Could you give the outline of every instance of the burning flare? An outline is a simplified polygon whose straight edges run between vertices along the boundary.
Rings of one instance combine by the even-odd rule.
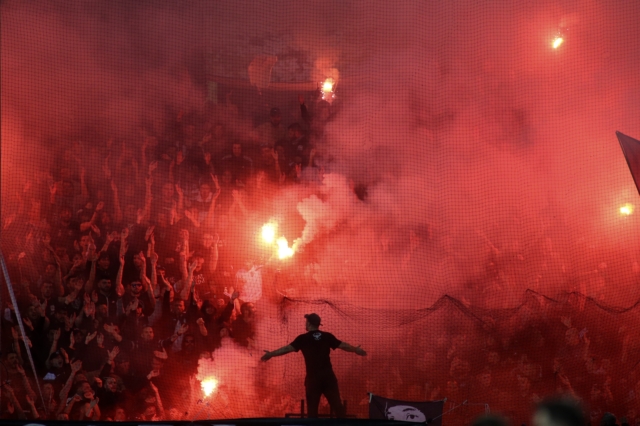
[[[283,236],[284,237],[280,237],[277,241],[278,256],[280,259],[284,259],[292,257],[294,253],[294,249],[290,247],[289,247],[287,239]]]
[[[278,232],[278,222],[272,221],[263,225],[261,229],[261,234],[262,240],[266,245],[271,246],[275,249],[279,259],[286,259],[292,257],[296,251],[295,247],[295,242],[292,247],[289,247],[288,240],[283,236],[276,239]]]
[[[273,223],[268,223],[262,226],[262,238],[265,243],[269,244],[273,244],[275,240],[275,238],[277,231],[277,224]]]
[[[216,389],[218,385],[218,381],[216,379],[212,377],[208,377],[201,382],[201,387],[203,392],[206,397],[209,397]]]
[[[553,41],[552,46],[555,50],[556,49],[562,44],[564,40],[561,36],[557,36]]]
[[[218,388],[219,382],[216,378],[214,374],[216,374],[216,365],[213,359],[201,358],[198,361],[198,372],[195,378],[201,382],[201,388],[205,397],[211,396],[214,391]]]
[[[335,80],[332,78],[327,78],[321,84],[321,90],[322,100],[324,100],[328,102],[332,102],[334,100],[335,96],[334,92]]]
[[[628,203],[620,207],[619,211],[621,215],[623,215],[628,216],[632,214],[634,210],[634,205],[629,203]]]

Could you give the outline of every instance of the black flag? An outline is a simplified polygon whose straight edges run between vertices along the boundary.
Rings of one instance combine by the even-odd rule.
[[[370,394],[369,415],[369,419],[383,419],[412,422],[441,426],[441,417],[443,412],[444,400],[436,401],[413,402],[389,399],[372,394]]]
[[[638,191],[640,194],[640,141],[618,132],[616,132],[617,137],[621,146],[624,155]]]

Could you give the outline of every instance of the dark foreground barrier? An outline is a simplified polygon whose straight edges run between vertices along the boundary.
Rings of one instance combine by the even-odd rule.
[[[161,421],[157,422],[145,421],[135,421],[115,423],[124,426],[162,425],[171,426],[187,425],[200,426],[301,426],[370,426],[406,426],[408,422],[401,422],[388,420],[344,419],[329,418],[325,419],[275,418],[247,418],[243,419],[201,420],[191,422],[185,421]],[[83,426],[96,425],[113,426],[114,422],[81,422],[59,421],[46,421],[42,422],[32,421],[25,421],[1,420],[2,426],[34,426],[41,425],[45,426],[52,425],[74,425]]]

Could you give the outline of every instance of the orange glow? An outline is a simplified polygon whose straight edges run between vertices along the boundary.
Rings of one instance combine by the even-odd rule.
[[[562,44],[564,40],[562,37],[559,36],[555,38],[552,44],[553,48],[556,49]]]
[[[273,223],[268,223],[264,225],[263,224],[261,235],[262,233],[262,238],[265,243],[269,244],[273,244],[275,240],[275,238],[277,231],[277,224]]]
[[[330,93],[333,91],[334,81],[332,78],[329,78],[325,80],[322,85],[322,91],[325,93]]]
[[[635,208],[633,204],[628,203],[620,207],[619,211],[621,215],[629,216],[630,215],[633,213],[634,209]]]
[[[284,259],[292,257],[294,253],[294,249],[290,247],[289,247],[287,239],[285,237],[281,237],[277,240],[278,252],[278,256],[280,259]]]
[[[336,81],[332,78],[327,78],[321,83],[320,92],[321,90],[322,99],[330,103],[334,100],[335,96],[334,92]]]
[[[206,397],[209,397],[216,389],[218,385],[218,381],[214,378],[213,377],[209,377],[204,380],[201,383],[202,390]]]

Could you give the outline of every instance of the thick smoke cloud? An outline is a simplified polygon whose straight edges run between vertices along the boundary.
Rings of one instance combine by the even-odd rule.
[[[14,197],[25,177],[51,166],[59,141],[81,141],[84,152],[112,137],[139,145],[141,130],[160,131],[169,115],[204,112],[208,74],[247,81],[246,69],[254,55],[279,55],[273,78],[282,81],[318,81],[330,74],[339,81],[335,115],[325,128],[327,142],[320,149],[333,155],[323,180],[279,193],[273,205],[304,220],[298,240],[305,253],[284,266],[304,278],[294,286],[296,298],[337,300],[364,309],[416,309],[428,307],[447,293],[468,306],[508,309],[521,303],[527,288],[551,297],[574,290],[613,306],[626,306],[640,297],[638,286],[639,215],[621,216],[619,206],[640,201],[614,135],[615,129],[640,138],[639,3],[634,0],[612,1],[385,2],[359,1],[86,2],[78,1],[24,3],[6,0],[1,6],[3,214],[11,213]],[[376,342],[376,324],[338,329],[346,341],[368,344],[380,365],[390,361],[383,348],[391,344],[401,345],[404,337],[385,332]],[[221,105],[217,113],[229,120],[234,133],[252,141],[252,123],[230,105]],[[272,331],[280,319],[275,304],[262,307],[261,323]],[[264,333],[260,345],[273,349],[283,343],[276,332]],[[297,118],[294,100],[281,106],[290,122]],[[272,106],[273,101],[255,94],[256,111]],[[355,185],[367,187],[364,202],[352,192]],[[550,43],[561,32],[565,43],[555,51]],[[293,52],[305,57],[301,64],[281,53]],[[436,365],[435,352],[427,354],[425,365]],[[289,393],[300,392],[293,380],[286,385]],[[327,324],[336,328],[341,318],[336,316]],[[458,346],[472,347],[476,342],[471,338]],[[225,348],[223,358],[230,358],[233,350]],[[446,332],[445,320],[437,324]]]

